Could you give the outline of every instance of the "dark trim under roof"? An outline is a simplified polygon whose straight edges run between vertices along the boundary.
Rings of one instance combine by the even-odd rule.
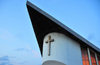
[[[79,35],[75,32],[71,30],[71,29],[64,25],[54,18],[48,14],[37,7],[28,1],[27,2],[27,7],[30,17],[33,27],[35,33],[38,43],[38,44],[40,48],[41,54],[42,54],[43,40],[44,36],[49,33],[53,32],[57,32],[65,34],[67,36],[68,36],[74,40],[78,42],[82,45],[87,46],[91,48],[96,51],[96,52],[100,54],[100,49],[98,48],[94,45]]]

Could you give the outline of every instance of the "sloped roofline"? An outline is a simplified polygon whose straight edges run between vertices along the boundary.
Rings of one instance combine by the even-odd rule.
[[[59,21],[48,14],[33,4],[31,2],[27,1],[27,4],[26,4],[29,12],[29,8],[28,7],[30,7],[32,8],[43,15],[44,16],[51,20],[63,28],[62,28],[65,29],[66,31],[69,32],[71,35],[75,36],[73,38],[76,38],[85,44],[86,45],[90,47],[91,48],[99,53],[100,53],[100,49],[91,43],[93,44],[66,26],[68,27],[61,23]],[[43,51],[40,48],[41,52]],[[33,18],[30,16],[31,19]],[[32,20],[31,20],[33,22]],[[30,14],[29,14],[30,15]],[[33,27],[34,28],[34,27]],[[38,43],[39,44],[39,43]]]

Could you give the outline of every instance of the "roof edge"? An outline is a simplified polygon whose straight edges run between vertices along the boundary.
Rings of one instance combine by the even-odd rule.
[[[91,47],[95,50],[100,53],[100,48],[97,47],[93,44],[78,34],[72,30],[68,27],[63,24],[59,21],[50,15],[39,8],[30,2],[28,0],[26,5],[30,6],[31,7],[42,14],[43,15],[45,16],[59,25],[67,31],[69,32],[74,36],[83,42],[87,45]]]

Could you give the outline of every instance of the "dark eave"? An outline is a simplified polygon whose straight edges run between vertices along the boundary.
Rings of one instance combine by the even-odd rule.
[[[54,18],[46,13],[46,12],[43,11],[28,1],[27,0],[27,5],[26,3],[27,7],[30,17],[33,27],[35,33],[38,43],[41,53],[42,54],[43,40],[44,36],[49,33],[52,32],[57,32],[65,34],[67,36],[68,36],[74,40],[78,42],[82,45],[87,46],[91,48],[95,51],[100,54],[100,49],[96,47],[96,46],[92,44],[88,41],[79,35],[75,32],[71,30],[71,29],[64,25]]]

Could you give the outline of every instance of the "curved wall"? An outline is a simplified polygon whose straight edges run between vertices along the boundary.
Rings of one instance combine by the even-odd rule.
[[[61,64],[61,65],[65,64],[66,65],[82,65],[81,52],[79,43],[76,42],[63,34],[54,32],[52,33],[47,34],[44,38],[43,45],[43,61],[42,59],[43,63],[42,65],[46,65],[44,64],[49,65],[50,63],[50,62],[53,64],[51,65],[55,65],[54,62],[53,62],[50,60],[54,60],[62,63]],[[51,42],[50,56],[48,56],[48,47],[49,47],[47,43],[45,42],[48,40],[48,36],[51,36],[51,39],[54,39],[54,42]],[[46,62],[47,60],[47,64]]]
[[[45,62],[41,65],[65,65],[65,64],[57,61],[51,60],[53,61],[50,60]]]

